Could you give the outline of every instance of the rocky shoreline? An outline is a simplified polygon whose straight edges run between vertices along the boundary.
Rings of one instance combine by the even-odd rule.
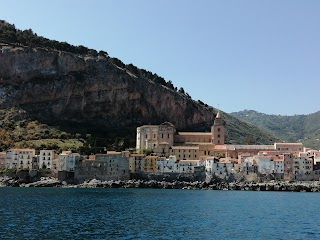
[[[30,183],[25,183],[17,179],[6,177],[2,177],[0,180],[0,187],[50,187],[73,188],[143,188],[166,189],[183,189],[206,190],[235,190],[258,191],[279,191],[302,192],[320,192],[320,181],[306,182],[296,182],[280,181],[276,182],[274,181],[259,183],[235,182],[228,183],[226,182],[212,182],[210,183],[198,181],[193,182],[177,181],[169,182],[165,181],[145,180],[116,180],[102,181],[94,179],[78,184],[69,184],[64,181],[59,181],[58,179],[49,177],[43,177],[38,181]]]

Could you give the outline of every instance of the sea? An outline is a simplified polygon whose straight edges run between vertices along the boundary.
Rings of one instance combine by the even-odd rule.
[[[134,239],[320,239],[320,215],[318,211],[320,204],[320,193],[294,192],[231,191],[196,190],[152,189],[111,189],[97,188],[93,189],[73,188],[18,188],[6,187],[0,189],[0,239]]]

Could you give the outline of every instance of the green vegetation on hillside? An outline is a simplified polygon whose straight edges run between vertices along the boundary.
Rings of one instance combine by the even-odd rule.
[[[133,141],[130,136],[122,137],[114,135],[102,136],[101,138],[98,134],[80,133],[74,133],[73,131],[59,130],[60,126],[49,126],[38,121],[30,119],[24,110],[16,108],[11,108],[9,109],[0,109],[0,152],[9,148],[35,148],[36,150],[45,149],[53,149],[59,152],[66,150],[71,150],[82,154],[101,153],[107,150],[111,150],[120,151],[128,148],[134,145]]]
[[[317,149],[320,149],[320,111],[312,114],[306,115],[283,116],[279,115],[270,115],[262,113],[257,112],[252,110],[246,110],[230,114],[234,116],[255,125],[272,133],[277,136],[284,141],[293,142],[299,141],[303,142],[305,146]]]

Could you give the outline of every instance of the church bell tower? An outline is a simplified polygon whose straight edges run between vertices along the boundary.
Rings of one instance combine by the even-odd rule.
[[[214,123],[211,127],[212,139],[212,143],[216,145],[221,145],[225,144],[226,138],[226,134],[225,121],[222,119],[220,111],[219,110],[214,121]]]

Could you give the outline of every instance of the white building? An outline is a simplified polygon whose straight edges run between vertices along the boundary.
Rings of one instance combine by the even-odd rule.
[[[228,179],[230,175],[239,171],[239,167],[237,163],[235,162],[231,162],[229,158],[225,159],[219,159],[212,157],[208,157],[206,160],[205,168],[206,170],[206,175],[209,176],[216,176],[222,179]]]
[[[176,158],[176,156],[169,156],[169,158],[168,159],[164,159],[160,158],[157,160],[157,166],[158,172],[163,173],[175,173],[179,172],[179,164]]]
[[[200,166],[200,160],[180,160],[178,164],[178,172],[181,173],[194,173],[194,168]]]
[[[299,180],[311,180],[313,179],[312,174],[313,168],[313,164],[314,162],[312,158],[296,157],[294,158],[293,159],[293,171],[294,179]]]
[[[70,151],[64,151],[58,156],[59,166],[58,171],[63,171],[72,172],[74,171],[76,162],[80,159],[80,155],[77,153],[73,153]]]
[[[272,156],[255,156],[254,159],[256,161],[258,168],[258,172],[261,174],[266,174],[266,175],[270,174],[274,172],[274,165],[273,161]]]
[[[174,138],[175,128],[171,123],[167,122],[166,122],[159,125],[145,125],[137,128],[136,148],[140,151],[147,149],[151,150],[159,156],[168,156],[169,154],[169,149],[173,144]]]
[[[52,162],[54,158],[54,150],[40,150],[39,159],[39,169],[52,169],[53,167],[53,162]]]
[[[7,160],[6,161],[6,165],[8,169],[32,169],[32,164],[33,158],[35,155],[35,150],[33,149],[9,149],[6,153]]]
[[[284,159],[283,155],[277,156],[279,155],[269,156],[265,156],[267,155],[262,156],[258,155],[253,157],[256,162],[258,170],[259,173],[265,175],[269,175],[271,174],[276,176],[274,177],[283,178],[284,172]]]

